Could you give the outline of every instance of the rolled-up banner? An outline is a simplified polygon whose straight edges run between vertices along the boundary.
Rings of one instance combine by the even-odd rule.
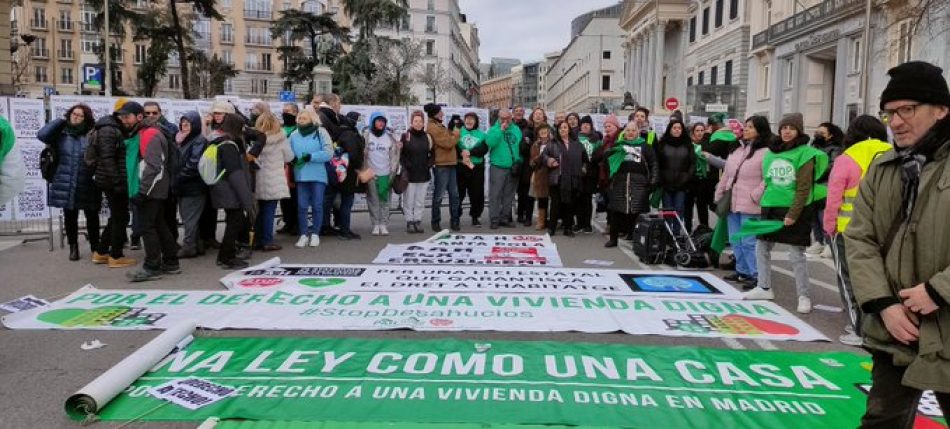
[[[76,420],[81,420],[90,415],[96,414],[107,404],[127,387],[144,374],[177,348],[185,339],[192,335],[196,327],[196,320],[187,320],[171,327],[146,344],[69,397],[65,404],[65,409],[68,416]]]

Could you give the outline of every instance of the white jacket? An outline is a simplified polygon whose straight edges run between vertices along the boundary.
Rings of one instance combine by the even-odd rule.
[[[17,194],[23,190],[25,181],[26,168],[18,145],[15,142],[12,148],[0,162],[0,205],[7,203]]]
[[[294,159],[294,155],[288,140],[281,129],[275,133],[267,135],[266,143],[257,161],[261,168],[256,175],[255,199],[260,200],[277,200],[289,198],[290,194],[284,165]]]

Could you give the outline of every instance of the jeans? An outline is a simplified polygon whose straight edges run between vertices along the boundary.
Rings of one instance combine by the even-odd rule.
[[[274,226],[276,210],[280,200],[259,200],[258,205],[259,209],[255,227],[257,240],[254,246],[264,246],[273,244],[274,236]]]
[[[757,278],[758,274],[756,259],[756,236],[748,236],[736,241],[729,238],[736,258],[736,269],[737,273],[750,278]],[[730,237],[736,234],[740,231],[742,224],[748,220],[757,219],[759,216],[733,212],[730,212],[727,217],[728,233]]]
[[[225,220],[226,226],[217,258],[218,262],[227,263],[235,259],[237,250],[237,238],[249,229],[248,220],[243,209],[225,209]]]
[[[110,210],[110,216],[106,225],[100,237],[97,253],[104,255],[108,254],[112,258],[116,259],[124,257],[123,249],[126,227],[129,220],[129,200],[127,194],[123,193],[107,193],[106,196]]]
[[[804,251],[804,246],[789,246],[790,261],[793,267],[794,275],[797,291],[799,297],[809,297],[810,283]],[[771,289],[771,252],[775,243],[763,240],[757,240],[755,252],[758,271],[758,287],[768,290]]]
[[[90,249],[94,250],[98,248],[99,238],[99,226],[98,209],[82,209],[84,214],[87,226],[87,237],[91,246]],[[64,226],[68,242],[71,246],[78,244],[78,218],[80,209],[63,209]]]
[[[674,209],[685,223],[686,213],[686,208],[687,192],[684,190],[665,190],[664,188],[662,195],[662,200],[664,208],[669,208]],[[671,222],[670,225],[674,234],[680,234],[681,227],[678,222]]]
[[[426,193],[428,188],[429,182],[421,183],[410,183],[407,189],[402,195],[402,207],[405,218],[407,222],[418,222],[422,220]]]
[[[465,200],[467,195],[470,202],[469,214],[472,219],[479,219],[484,211],[485,199],[485,191],[484,187],[485,175],[485,169],[484,165],[475,165],[473,169],[463,166],[458,168],[457,173],[459,196],[459,203]]]
[[[322,225],[330,225],[330,216],[333,209],[334,201],[339,194],[341,200],[338,223],[342,233],[351,231],[351,215],[355,197],[355,193],[346,192],[335,186],[325,187],[325,193],[323,201],[323,221]],[[318,233],[320,228],[317,228]]]
[[[503,221],[507,221],[511,215],[512,207],[518,183],[518,178],[511,175],[511,170],[509,169],[490,166],[490,223],[497,224]]]
[[[184,234],[182,242],[182,247],[189,250],[196,249],[198,237],[199,224],[204,210],[207,199],[206,195],[201,195],[197,196],[184,196],[179,199],[179,209],[181,214],[184,230]]]
[[[850,323],[853,330],[856,335],[861,336],[862,314],[860,307],[857,305],[850,277],[850,272],[846,256],[845,240],[842,234],[837,234],[830,238],[831,242],[830,245],[836,269],[836,278],[842,303],[848,314]]]
[[[297,182],[297,191],[298,199],[297,204],[298,212],[298,233],[301,235],[318,234],[324,218],[323,213],[324,192],[325,194],[326,184],[321,182]],[[308,218],[308,210],[312,211],[313,220],[311,224]]]
[[[450,217],[450,222],[454,225],[460,223],[461,209],[461,205],[459,195],[456,166],[437,166],[433,168],[433,178],[434,182],[433,199],[431,211],[431,222],[438,225],[441,221],[441,207],[443,195],[447,190],[449,195]]]
[[[146,199],[139,209],[142,239],[145,251],[144,269],[157,272],[163,266],[178,267],[177,250],[177,244],[166,222],[165,211],[166,200]]]
[[[872,351],[872,386],[868,394],[866,412],[861,421],[860,429],[909,429],[913,427],[917,413],[917,407],[923,391],[902,385],[902,379],[907,368],[906,366],[895,366],[891,355],[880,351]],[[936,399],[942,410],[950,410],[950,394],[946,393],[935,392]]]
[[[371,222],[374,226],[388,226],[390,218],[390,201],[391,191],[381,197],[377,187],[377,178],[374,178],[367,182],[367,188],[366,197],[368,209],[370,214]]]

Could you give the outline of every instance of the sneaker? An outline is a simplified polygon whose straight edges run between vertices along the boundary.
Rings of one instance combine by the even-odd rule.
[[[386,225],[380,225],[379,230],[379,234],[383,236],[387,236],[390,234]]]
[[[164,274],[181,274],[181,270],[180,265],[163,265],[160,271]]]
[[[605,248],[614,248],[618,246],[618,244],[616,240],[610,239],[612,240],[607,241],[604,245]]]
[[[295,247],[299,248],[303,248],[307,246],[309,239],[310,238],[306,235],[301,235],[296,243]]]
[[[246,261],[236,258],[229,261],[218,261],[218,265],[225,269],[234,270],[246,268],[250,265]]]
[[[92,262],[95,264],[107,264],[109,261],[109,256],[106,254],[100,254],[97,252],[93,251],[92,258]]]
[[[141,282],[155,280],[160,279],[162,275],[161,271],[157,271],[142,268],[141,270],[127,274],[127,278],[132,282]]]
[[[740,282],[745,281],[748,277],[738,273],[733,274],[722,277],[724,278],[722,279],[730,282]]]
[[[827,259],[831,259],[834,257],[833,256],[830,244],[829,246],[825,246],[823,250],[820,254],[820,257],[823,258]]]
[[[338,238],[341,240],[361,240],[361,236],[351,231],[347,231],[340,233],[340,234]]]
[[[755,287],[755,288],[743,294],[743,299],[748,300],[774,300],[774,295],[771,289],[767,290],[759,287]]]
[[[481,227],[482,225],[482,224],[478,218],[472,218],[472,226],[475,227]]]
[[[375,225],[372,230],[371,235],[375,236],[379,236],[380,234],[380,227],[379,225]]]
[[[852,332],[841,335],[838,339],[839,342],[845,345],[859,347],[863,345],[863,339],[859,336]]]
[[[315,234],[314,234],[310,236],[309,241],[309,247],[318,247],[320,244],[320,240],[319,235]]]
[[[433,231],[437,232],[442,230],[441,225],[442,224],[433,222],[430,226],[431,226],[432,230]]]
[[[806,314],[812,312],[812,303],[809,297],[804,296],[800,296],[798,300],[797,312],[802,314]]]
[[[453,222],[452,224],[451,222],[450,230],[454,232],[458,232],[461,231],[460,223],[458,222]]]
[[[196,248],[186,248],[182,247],[177,253],[177,257],[180,259],[186,259],[193,258],[198,256],[198,252]]]
[[[263,246],[262,251],[265,252],[269,252],[278,251],[282,250],[282,246],[275,244],[272,244],[274,243]]]
[[[137,262],[135,259],[126,257],[114,258],[108,257],[108,268],[124,268],[135,265]]]
[[[818,255],[822,253],[825,247],[821,244],[816,242],[811,245],[807,248],[806,247],[805,253],[812,255]]]

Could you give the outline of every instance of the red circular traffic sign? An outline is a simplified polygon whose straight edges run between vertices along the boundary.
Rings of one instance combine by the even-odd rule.
[[[671,97],[665,100],[665,105],[666,109],[672,111],[672,110],[676,110],[680,106],[679,101],[677,98]]]

